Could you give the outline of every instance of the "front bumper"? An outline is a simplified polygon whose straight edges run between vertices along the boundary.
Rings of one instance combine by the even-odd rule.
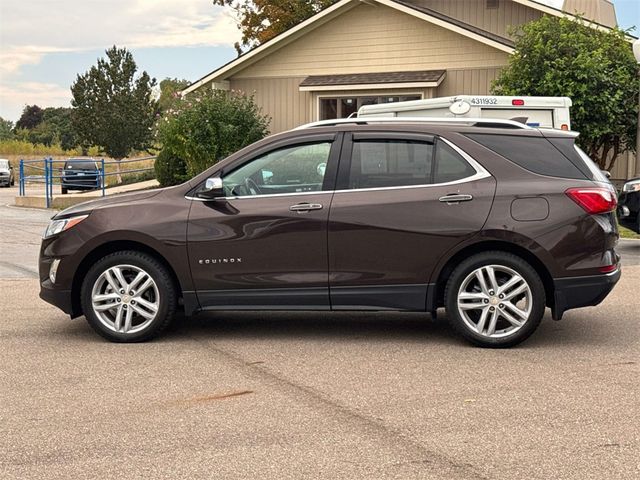
[[[45,301],[57,307],[67,314],[73,316],[77,315],[74,311],[72,299],[72,294],[71,290],[64,290],[56,288],[50,281],[48,278],[47,280],[41,281],[40,298]]]
[[[573,277],[554,279],[555,294],[554,295],[554,305],[552,309],[553,319],[560,320],[564,312],[571,309],[597,305],[603,301],[612,290],[621,277],[621,269],[619,265],[616,270],[611,273],[591,276]]]

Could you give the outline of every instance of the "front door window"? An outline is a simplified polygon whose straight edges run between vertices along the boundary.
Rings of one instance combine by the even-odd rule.
[[[291,146],[273,151],[252,160],[223,178],[223,183],[226,196],[237,197],[274,194],[321,191],[331,148],[331,142],[322,142]]]

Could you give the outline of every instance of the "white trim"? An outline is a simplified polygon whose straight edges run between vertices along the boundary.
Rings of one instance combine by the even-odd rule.
[[[223,76],[249,60],[253,59],[257,61],[256,57],[278,46],[283,46],[283,42],[301,31],[352,3],[351,8],[360,4],[361,0],[342,0],[313,16],[298,25],[279,35],[273,39],[253,49],[195,82],[181,92],[183,94],[188,94],[215,79]],[[511,54],[515,52],[513,48],[445,21],[392,1],[386,0],[371,0],[367,3],[377,3],[452,31],[507,53]]]
[[[354,97],[379,96],[419,96],[424,100],[424,92],[410,91],[412,92],[403,92],[387,93],[385,94],[381,93],[377,93],[369,95],[355,94],[352,93],[351,95],[345,93],[339,94],[331,94],[331,92],[327,92],[323,94],[317,94],[313,95],[312,106],[315,101],[315,115],[311,115],[312,118],[311,123],[319,121],[320,113],[320,100],[328,98],[337,98],[335,99]]]
[[[360,84],[336,85],[304,86],[299,86],[299,91],[321,92],[361,90],[374,90],[391,89],[414,88],[434,88],[440,85],[445,76],[444,74],[437,82],[422,82],[400,83],[382,83]]]

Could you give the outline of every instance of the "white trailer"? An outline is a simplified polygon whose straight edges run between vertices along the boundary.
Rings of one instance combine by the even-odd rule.
[[[567,97],[496,96],[486,96],[458,95],[458,96],[362,106],[358,112],[357,117],[436,117],[516,119],[521,122],[534,127],[553,128],[565,130],[571,130],[569,109],[572,105],[571,99]]]

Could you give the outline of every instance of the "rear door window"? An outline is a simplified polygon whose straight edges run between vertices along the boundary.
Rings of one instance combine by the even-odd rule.
[[[558,150],[550,141],[543,137],[487,134],[474,134],[466,134],[471,139],[527,170],[537,174],[556,177],[578,179],[584,179],[588,177],[577,166]]]
[[[440,139],[431,137],[427,141],[414,138],[386,138],[382,135],[375,137],[368,133],[353,137],[347,185],[343,184],[342,188],[353,189],[404,187],[448,183],[470,177],[477,173],[469,163],[449,145]]]
[[[475,174],[476,172],[472,166],[466,161],[450,146],[442,141],[438,141],[436,151],[436,165],[434,183],[446,183],[460,180]]]
[[[349,180],[349,189],[395,187],[421,185],[432,183],[433,143],[391,139],[387,140],[362,140],[353,142]]]

